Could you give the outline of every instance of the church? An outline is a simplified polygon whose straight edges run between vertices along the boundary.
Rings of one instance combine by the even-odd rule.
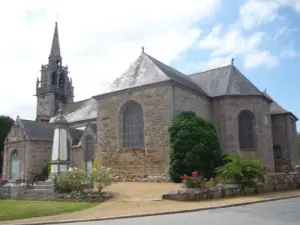
[[[223,154],[241,152],[247,156],[258,158],[263,161],[266,169],[271,172],[281,171],[282,166],[287,166],[292,170],[299,162],[296,125],[297,117],[291,112],[282,107],[264,91],[261,91],[244,76],[233,63],[223,67],[193,74],[185,74],[167,65],[147,54],[144,50],[123,74],[112,83],[101,93],[88,99],[74,102],[74,90],[67,66],[63,66],[59,42],[58,27],[56,22],[48,63],[41,66],[41,73],[36,82],[36,121],[28,120],[17,117],[5,141],[3,168],[2,176],[13,182],[20,179],[32,180],[41,172],[51,157],[54,129],[54,123],[60,104],[64,104],[62,110],[68,125],[68,136],[71,140],[68,146],[68,157],[69,166],[84,168],[89,172],[92,168],[92,162],[95,157],[100,157],[103,165],[134,175],[167,175],[169,146],[168,135],[168,127],[174,117],[183,111],[193,111],[202,118],[213,122],[217,130]]]

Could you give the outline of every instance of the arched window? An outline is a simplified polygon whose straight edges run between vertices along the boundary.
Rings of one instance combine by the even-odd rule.
[[[64,87],[65,81],[65,77],[63,73],[60,73],[59,78],[59,85],[60,87]]]
[[[52,85],[56,85],[57,81],[57,76],[56,72],[53,72],[52,75],[51,83]]]
[[[256,139],[255,134],[255,117],[254,115],[251,111],[247,110],[242,110],[239,115],[238,121],[239,125],[239,139],[240,149],[251,149],[256,148],[255,139]]]
[[[124,113],[122,115],[123,122],[122,128],[123,133],[121,134],[123,137],[123,147],[126,148],[134,148],[143,147],[144,145],[144,129],[143,118],[143,114],[141,106],[138,103],[131,101],[124,105],[124,110],[120,112]]]
[[[94,158],[94,140],[92,136],[88,135],[85,138],[85,153],[86,169],[86,170],[89,175],[92,171],[93,162]]]
[[[11,168],[10,172],[11,170],[10,179],[12,180],[16,180],[20,178],[19,176],[20,172],[20,158],[19,154],[17,150],[14,150],[11,154]]]

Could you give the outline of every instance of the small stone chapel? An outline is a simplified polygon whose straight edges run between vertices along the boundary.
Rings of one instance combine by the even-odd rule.
[[[185,74],[167,65],[147,54],[144,50],[123,74],[112,83],[101,93],[88,99],[74,102],[74,88],[68,70],[68,66],[63,66],[59,42],[58,27],[56,22],[51,49],[47,64],[41,66],[41,74],[36,83],[36,96],[37,100],[36,115],[36,120],[27,120],[18,117],[15,122],[5,141],[3,172],[2,176],[12,181],[20,179],[32,180],[39,174],[47,163],[51,156],[53,145],[55,123],[60,103],[64,104],[62,110],[68,127],[67,132],[68,141],[65,170],[74,166],[84,168],[89,172],[92,168],[92,161],[99,155],[106,166],[124,171],[133,175],[163,175],[167,173],[169,145],[168,136],[168,127],[174,117],[183,111],[192,110],[199,116],[214,123],[217,129],[223,153],[241,152],[247,156],[261,159],[269,172],[280,171],[283,165],[292,169],[299,164],[296,123],[298,119],[293,113],[283,108],[264,91],[261,91],[243,75],[233,63],[223,67],[193,74]]]

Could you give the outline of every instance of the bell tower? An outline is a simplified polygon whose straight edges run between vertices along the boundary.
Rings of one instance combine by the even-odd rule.
[[[36,117],[36,121],[49,122],[50,118],[54,116],[57,113],[60,103],[64,104],[68,104],[73,102],[73,97],[74,89],[72,85],[72,79],[68,75],[68,66],[62,66],[62,59],[60,49],[59,39],[58,32],[58,26],[56,21],[50,54],[48,58],[48,64],[41,66],[41,77],[37,78],[36,85],[37,106]]]

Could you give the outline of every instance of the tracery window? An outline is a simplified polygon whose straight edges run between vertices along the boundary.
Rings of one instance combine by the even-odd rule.
[[[244,110],[240,112],[238,120],[239,126],[239,139],[240,149],[251,149],[256,148],[255,139],[255,117],[253,113],[251,111],[247,110]]]

